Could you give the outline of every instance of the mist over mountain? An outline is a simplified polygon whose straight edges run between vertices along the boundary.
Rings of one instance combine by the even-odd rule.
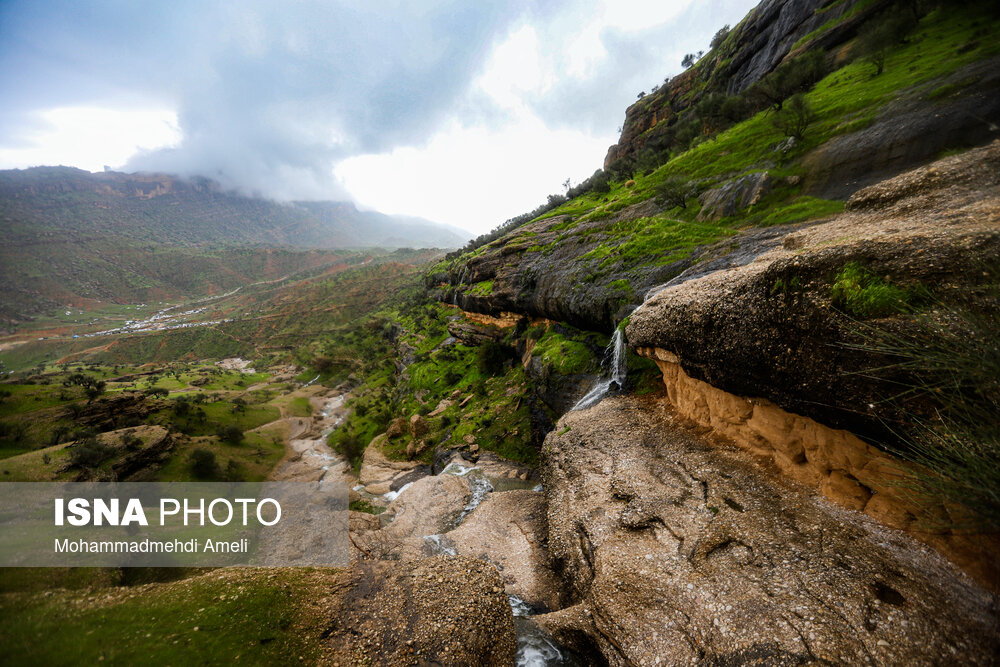
[[[341,261],[345,249],[376,248],[448,248],[460,246],[469,235],[461,230],[410,217],[393,216],[358,209],[352,202],[281,202],[234,193],[206,178],[185,179],[165,174],[93,173],[69,167],[40,167],[31,169],[0,171],[0,278],[8,288],[0,299],[0,315],[11,323],[70,304],[82,305],[96,301],[130,302],[214,293],[249,283]]]
[[[466,232],[418,218],[387,215],[372,211],[361,211],[352,202],[280,202],[227,191],[214,181],[201,177],[186,179],[166,174],[105,172],[95,173],[68,167],[39,167],[23,170],[0,171],[0,228],[9,242],[22,243],[57,233],[118,235],[133,241],[178,244],[219,243],[227,245],[258,244],[303,248],[416,247],[456,247],[465,241]]]

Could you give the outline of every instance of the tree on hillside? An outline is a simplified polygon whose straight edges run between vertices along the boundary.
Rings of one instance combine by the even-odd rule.
[[[687,200],[696,195],[696,189],[693,183],[682,175],[676,174],[668,177],[656,187],[656,202],[668,208],[674,208],[679,206],[685,208],[687,207]]]
[[[716,49],[724,42],[730,31],[730,26],[727,24],[717,31],[717,32],[713,37],[711,41],[710,45],[712,49]]]
[[[797,93],[807,91],[827,74],[827,66],[824,54],[820,51],[812,51],[783,64],[767,76],[754,84],[748,91],[749,95],[763,107],[769,106],[776,111],[780,111],[786,99]]]
[[[854,49],[856,55],[864,58],[876,68],[873,76],[880,76],[884,71],[887,53],[889,49],[905,39],[906,35],[910,33],[917,23],[916,14],[909,12],[890,11],[868,22],[860,31]]]
[[[815,117],[811,108],[803,93],[798,93],[787,100],[782,109],[775,113],[773,120],[775,126],[787,135],[801,141],[807,128],[813,121]]]
[[[695,54],[688,53],[684,56],[681,62],[682,66],[686,69],[692,67],[695,63]]]

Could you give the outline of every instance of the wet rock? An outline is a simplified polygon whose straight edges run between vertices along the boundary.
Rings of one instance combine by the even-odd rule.
[[[832,506],[760,466],[748,453],[709,443],[684,426],[654,398],[608,398],[589,410],[569,413],[544,443],[542,472],[548,500],[549,551],[568,589],[567,608],[534,619],[555,637],[583,653],[599,651],[610,665],[652,664],[659,658],[678,664],[742,664],[739,659],[764,664],[834,663],[845,664],[928,664],[939,663],[990,664],[999,649],[996,600],[935,553],[860,514]]]
[[[755,204],[772,189],[773,180],[768,172],[764,171],[747,174],[728,182],[717,188],[705,192],[698,198],[702,208],[697,217],[698,221],[715,220],[730,216]]]
[[[441,533],[450,529],[468,500],[470,492],[468,484],[464,479],[451,475],[426,476],[415,481],[388,505],[381,517],[384,527],[377,533],[378,546],[384,553],[376,554],[380,559],[420,557],[424,549],[424,536]]]
[[[518,596],[533,607],[553,609],[559,605],[559,584],[550,569],[545,548],[546,530],[546,506],[543,494],[525,490],[516,490],[490,494],[464,521],[460,526],[445,535],[460,555],[482,559],[495,564],[500,571],[507,593]]]
[[[382,448],[387,441],[386,435],[382,434],[374,438],[366,449],[362,460],[362,464],[359,474],[359,482],[366,487],[369,493],[378,496],[389,491],[394,481],[408,474],[421,464],[410,461],[389,461],[382,452]]]
[[[438,557],[405,563],[358,562],[339,576],[322,602],[322,611],[330,620],[320,639],[323,645],[322,664],[433,665],[463,665],[506,666],[514,663],[515,637],[512,614],[498,574],[488,563],[469,559]]]

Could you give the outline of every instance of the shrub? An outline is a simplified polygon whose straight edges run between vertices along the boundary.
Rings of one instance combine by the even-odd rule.
[[[843,267],[832,286],[831,295],[833,305],[848,314],[861,318],[880,317],[902,312],[908,309],[911,296],[906,290],[885,281],[857,262],[850,262]]]
[[[110,456],[113,451],[112,448],[100,442],[94,437],[89,437],[79,441],[70,448],[69,460],[71,465],[77,467],[96,467]]]
[[[498,375],[503,372],[504,364],[511,357],[509,348],[495,341],[487,341],[480,345],[477,351],[477,362],[480,372],[486,375]]]
[[[777,128],[788,136],[801,140],[807,128],[813,121],[815,116],[803,93],[798,93],[789,98],[783,108],[774,114],[773,123]]]
[[[712,39],[710,44],[712,49],[715,49],[722,45],[730,31],[730,26],[727,24],[716,32]]]
[[[993,532],[1000,531],[1000,408],[1000,302],[994,286],[990,307],[982,308],[937,306],[914,317],[913,326],[901,332],[870,328],[863,332],[864,342],[856,347],[890,358],[893,362],[871,372],[884,378],[901,374],[910,379],[901,389],[895,401],[916,396],[936,406],[930,417],[910,417],[910,425],[896,430],[903,440],[896,453],[917,465],[903,485],[919,497],[963,509],[965,513],[949,511],[950,529]]]
[[[874,77],[883,73],[888,49],[903,40],[906,36],[916,25],[917,21],[913,13],[897,11],[895,8],[867,23],[859,33],[854,49],[855,55],[866,58],[875,68]]]
[[[218,479],[221,475],[221,471],[219,467],[214,453],[206,449],[198,448],[193,451],[190,456],[190,468],[193,475],[198,478],[205,479]]]
[[[656,186],[655,194],[657,203],[670,208],[687,206],[687,199],[695,195],[695,189],[692,183],[688,179],[681,175],[671,175]]]
[[[244,439],[244,433],[237,425],[229,425],[227,426],[222,426],[217,429],[216,434],[220,441],[234,446],[238,446],[242,444]]]

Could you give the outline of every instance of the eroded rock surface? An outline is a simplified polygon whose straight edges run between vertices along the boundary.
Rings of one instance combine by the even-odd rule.
[[[999,649],[997,601],[930,549],[859,514],[835,507],[757,463],[744,451],[712,445],[681,425],[659,399],[625,398],[606,399],[591,409],[566,415],[543,448],[543,480],[548,494],[549,551],[572,594],[571,606],[535,619],[559,640],[585,653],[599,651],[610,664],[791,664],[829,662],[836,664],[991,664]]]
[[[559,607],[559,584],[550,570],[546,548],[546,505],[544,495],[530,490],[513,490],[492,494],[457,528],[446,535],[447,540],[459,554],[488,561],[497,567],[507,592],[520,598],[533,607],[554,609]]]

